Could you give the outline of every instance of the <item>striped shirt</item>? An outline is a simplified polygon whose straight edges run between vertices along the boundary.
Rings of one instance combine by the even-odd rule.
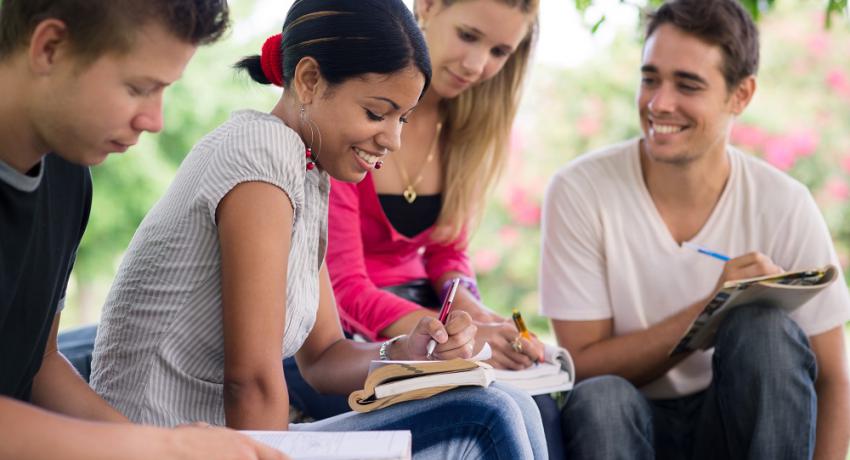
[[[224,426],[223,388],[224,358],[219,242],[215,217],[217,206],[224,196],[241,182],[258,181],[272,184],[286,193],[295,209],[287,271],[285,331],[282,347],[284,357],[292,356],[302,345],[315,322],[318,305],[318,272],[326,250],[327,203],[329,187],[328,175],[318,170],[306,171],[305,147],[298,135],[275,116],[253,111],[242,111],[201,140],[186,157],[169,189],[141,223],[126,253],[105,304],[94,353],[91,384],[97,393],[135,422],[169,426],[200,420]]]

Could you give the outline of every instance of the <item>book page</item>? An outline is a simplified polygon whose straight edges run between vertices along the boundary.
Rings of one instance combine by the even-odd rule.
[[[284,452],[294,460],[405,460],[411,458],[411,432],[405,431],[325,432],[292,431],[243,431],[241,432],[258,441]]]
[[[370,373],[381,367],[392,364],[417,364],[434,362],[434,360],[424,360],[420,361],[412,360],[373,360],[370,364],[368,371]],[[468,361],[484,361],[492,357],[492,349],[486,341],[484,345],[478,354],[468,359]]]
[[[545,376],[558,374],[562,372],[561,366],[553,363],[535,363],[529,368],[518,370],[494,369],[494,374],[498,382],[499,381],[524,380],[533,379]]]
[[[493,370],[486,363],[480,366],[488,366],[460,372],[437,373],[418,377],[410,377],[375,386],[375,397],[379,399],[420,389],[445,386],[476,386],[487,387],[493,382]]]
[[[574,366],[571,357],[566,349],[549,344],[544,344],[544,361],[533,365],[529,368],[515,371],[511,370],[498,369],[494,370],[495,380],[502,383],[510,384],[526,391],[531,395],[546,394],[561,391],[567,391],[573,388],[574,380]]]

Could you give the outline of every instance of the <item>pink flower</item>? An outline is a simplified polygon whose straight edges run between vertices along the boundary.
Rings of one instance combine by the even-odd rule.
[[[505,226],[499,230],[498,235],[500,239],[504,246],[514,246],[520,237],[520,232],[515,228],[511,226]]]
[[[756,149],[760,149],[768,136],[760,128],[756,126],[736,123],[733,127],[731,135],[732,141],[735,144],[745,148]]]
[[[835,92],[844,97],[850,97],[850,79],[844,71],[839,69],[834,69],[827,74],[826,81],[827,85]]]
[[[475,252],[472,258],[472,260],[475,270],[480,274],[489,272],[498,266],[501,260],[501,255],[494,251],[486,249],[480,249]]]
[[[775,137],[768,140],[764,148],[765,154],[764,156],[766,161],[783,171],[788,171],[793,167],[796,161],[795,149],[784,137]]]
[[[518,153],[523,151],[525,147],[525,128],[518,123],[515,123],[512,128],[509,137],[509,151],[512,153]]]
[[[846,181],[838,178],[834,178],[827,182],[827,183],[824,187],[828,195],[832,198],[837,200],[841,202],[847,201],[850,197],[850,188]]]
[[[521,120],[517,120],[513,125],[509,136],[507,153],[508,159],[506,166],[508,171],[520,171],[523,167],[523,155],[527,147],[526,142],[527,138],[526,134],[527,130]]]
[[[811,129],[804,129],[790,134],[786,139],[787,141],[798,156],[809,156],[815,152],[819,143],[819,137],[818,133]]]
[[[601,123],[598,117],[590,115],[586,115],[577,120],[577,130],[580,136],[587,138],[592,137],[599,133],[601,127]]]
[[[535,226],[539,224],[541,211],[539,203],[533,199],[525,189],[518,187],[513,187],[509,193],[507,205],[508,211],[514,221],[518,224],[525,226]]]
[[[840,161],[841,167],[842,167],[844,171],[850,174],[850,154],[846,154]]]
[[[829,38],[827,34],[823,33],[817,33],[810,38],[807,44],[807,46],[809,53],[817,57],[821,57],[825,56],[829,49],[830,45]],[[823,27],[820,24],[819,27]]]

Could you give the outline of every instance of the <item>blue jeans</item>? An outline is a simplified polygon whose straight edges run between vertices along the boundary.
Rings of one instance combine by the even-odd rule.
[[[59,334],[57,340],[59,350],[74,367],[84,380],[88,383],[91,372],[91,364],[94,345],[96,337],[97,325],[90,325],[73,329]]]
[[[567,457],[573,459],[808,459],[813,456],[817,413],[814,383],[817,374],[815,358],[806,336],[796,323],[779,309],[757,305],[750,305],[734,309],[719,327],[712,365],[713,379],[708,388],[699,393],[671,400],[649,400],[625,379],[611,375],[592,378],[579,383],[569,395],[562,413],[562,428]]]
[[[324,394],[317,392],[303,377],[294,358],[290,357],[283,360],[284,373],[290,405],[312,419],[320,420],[347,412],[351,410],[348,404],[348,399],[346,395]]]
[[[533,400],[526,393],[494,383],[490,388],[467,387],[454,389],[427,399],[402,403],[370,413],[363,414],[350,412],[315,422],[289,425],[292,431],[355,431],[378,430],[411,430],[413,441],[413,455],[418,460],[433,459],[437,460],[454,459],[547,459],[546,443],[541,420]]]
[[[320,420],[350,411],[346,395],[331,395],[318,393],[309,385],[300,373],[294,358],[286,358],[284,362],[285,377],[291,405],[313,419]],[[554,459],[563,458],[563,450],[560,426],[560,412],[556,402],[549,394],[533,396],[534,401],[541,416],[548,450],[548,457]]]

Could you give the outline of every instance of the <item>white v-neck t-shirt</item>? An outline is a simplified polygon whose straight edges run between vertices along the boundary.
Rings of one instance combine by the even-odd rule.
[[[540,287],[542,314],[553,319],[583,321],[613,318],[614,335],[623,335],[646,329],[711,294],[723,269],[723,262],[676,244],[647,191],[642,175],[638,140],[634,139],[580,157],[558,172],[549,184],[543,209]],[[730,177],[712,214],[691,242],[733,257],[753,251],[761,251],[786,270],[803,269],[839,263],[825,221],[806,187],[763,161],[729,146],[727,150],[731,167]],[[850,320],[850,295],[841,275],[838,281],[791,315],[808,336],[817,335]],[[640,388],[649,398],[673,398],[695,393],[707,387],[711,380],[711,351],[696,352],[658,379]]]

